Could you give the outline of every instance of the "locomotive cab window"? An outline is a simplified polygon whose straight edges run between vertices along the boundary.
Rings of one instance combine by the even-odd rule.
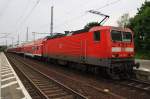
[[[112,41],[116,41],[127,42],[131,42],[132,40],[132,34],[130,32],[126,32],[113,30],[111,32]]]
[[[121,31],[112,30],[111,33],[112,41],[122,41],[122,35]]]
[[[131,42],[132,40],[132,36],[130,32],[123,32],[123,41],[127,42]]]
[[[94,41],[100,41],[100,31],[96,31],[93,33]]]

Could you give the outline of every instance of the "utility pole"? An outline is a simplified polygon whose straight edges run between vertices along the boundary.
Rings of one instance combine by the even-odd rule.
[[[34,41],[34,46],[35,44],[35,33],[37,32],[32,32]]]
[[[19,44],[19,32],[18,34],[18,46]]]
[[[26,42],[28,42],[28,28],[27,26],[26,38]]]
[[[13,46],[13,40],[14,38],[12,36],[11,40],[12,38],[12,48]]]
[[[50,34],[52,37],[53,33],[53,6],[51,6],[51,19],[50,30]]]
[[[10,33],[0,33],[1,34],[5,34],[5,36],[0,37],[1,38],[5,38],[5,42],[6,48],[8,44],[7,39],[7,38]]]
[[[6,39],[6,48],[7,46],[7,37]]]
[[[32,32],[34,41],[35,41],[35,33],[37,32]]]

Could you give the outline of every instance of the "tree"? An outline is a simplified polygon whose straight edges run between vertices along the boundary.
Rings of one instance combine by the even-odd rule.
[[[89,29],[95,26],[100,26],[99,22],[90,22],[88,23],[84,26],[85,31],[86,30],[90,30]]]
[[[143,50],[150,50],[150,1],[145,1],[144,5],[143,3],[141,7],[141,8],[138,9],[138,13],[132,18],[130,20],[130,24],[129,22],[128,27],[130,27],[135,33],[135,42],[136,48],[138,51]]]
[[[130,14],[126,13],[122,15],[117,22],[118,26],[121,27],[126,27],[129,23],[129,15]]]
[[[5,46],[0,46],[0,52],[5,50],[7,47]]]

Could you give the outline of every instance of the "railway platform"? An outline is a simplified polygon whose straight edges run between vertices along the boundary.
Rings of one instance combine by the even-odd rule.
[[[30,96],[25,88],[18,77],[14,70],[11,66],[6,57],[4,53],[1,52],[0,55],[0,99],[31,99],[31,96]]]
[[[141,70],[150,72],[150,60],[149,60],[135,59],[137,60],[135,61],[140,63],[140,68],[139,69]]]
[[[135,61],[140,63],[140,65],[139,69],[135,69],[135,70],[137,77],[138,78],[142,80],[144,80],[148,81],[146,80],[150,81],[150,60],[146,60],[136,59],[137,60]]]

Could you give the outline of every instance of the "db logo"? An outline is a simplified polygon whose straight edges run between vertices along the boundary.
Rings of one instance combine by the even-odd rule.
[[[62,44],[59,44],[59,48],[62,48]]]

